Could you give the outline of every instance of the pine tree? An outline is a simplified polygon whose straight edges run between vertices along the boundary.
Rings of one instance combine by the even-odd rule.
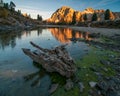
[[[76,19],[75,12],[73,13],[72,24],[75,24],[76,23]]]
[[[31,18],[31,15],[29,13],[28,17]]]
[[[85,14],[83,18],[85,22],[86,20],[87,22],[87,14]]]
[[[21,15],[21,10],[18,10],[18,14]]]
[[[110,20],[110,10],[108,8],[105,12],[105,20]]]
[[[37,20],[42,21],[43,19],[41,18],[43,17],[38,14],[37,16]]]
[[[12,1],[11,1],[9,6],[12,7],[10,9],[11,11],[15,11],[15,7],[16,7],[15,3]]]
[[[97,21],[97,17],[98,18],[96,13],[94,13],[92,17],[92,21]]]
[[[8,5],[9,7],[8,3],[4,3],[4,8],[8,9]]]

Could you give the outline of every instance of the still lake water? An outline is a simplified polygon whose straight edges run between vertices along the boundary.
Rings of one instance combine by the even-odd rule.
[[[86,51],[84,50],[89,50],[89,47],[83,42],[76,42],[70,41],[75,38],[79,38],[84,39],[91,40],[88,33],[86,32],[87,33],[76,31],[74,31],[68,28],[52,28],[44,29],[40,28],[35,30],[29,31],[2,33],[0,33],[0,96],[48,96],[48,90],[50,86],[51,82],[51,79],[49,75],[48,74],[41,76],[40,75],[40,68],[37,68],[33,63],[33,61],[22,52],[21,48],[29,48],[34,50],[34,48],[28,43],[31,41],[32,41],[37,44],[44,48],[49,48],[57,46],[63,44],[68,43],[67,47],[66,47],[68,51],[74,59],[79,59],[86,54]],[[33,78],[27,82],[26,83],[24,77],[30,74],[33,74]],[[32,81],[36,81],[37,83],[37,85],[33,83],[35,82]]]

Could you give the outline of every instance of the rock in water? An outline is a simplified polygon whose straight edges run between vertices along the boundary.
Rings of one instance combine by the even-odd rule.
[[[52,84],[50,89],[49,92],[51,94],[56,91],[57,87],[58,89],[59,84]]]
[[[55,49],[48,50],[50,49],[45,49],[37,45],[32,42],[30,42],[32,46],[33,44],[33,46],[39,50],[37,51],[32,52],[30,49],[24,49],[24,48],[22,49],[24,53],[30,57],[34,61],[38,63],[48,72],[57,72],[61,75],[66,77],[69,78],[74,75],[74,74],[76,70],[75,64],[72,58],[68,53],[65,47],[67,45],[63,45],[53,48]]]
[[[92,87],[92,88],[96,86],[97,82],[96,82],[90,81],[92,82],[89,82],[90,87]]]
[[[72,79],[67,79],[69,80],[66,80],[65,90],[67,90],[67,91],[73,88],[74,85],[72,81],[70,80]]]
[[[77,83],[79,84],[80,92],[83,92],[84,88],[85,88],[82,82]]]

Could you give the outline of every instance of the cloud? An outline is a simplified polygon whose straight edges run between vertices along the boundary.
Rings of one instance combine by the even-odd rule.
[[[21,10],[22,13],[26,13],[31,15],[32,18],[36,19],[38,14],[42,16],[44,20],[45,19],[50,18],[52,13],[54,12],[52,11],[41,11],[38,9],[33,9],[32,7],[28,7],[27,6],[23,7],[17,7],[16,10],[19,10],[17,9]]]
[[[97,8],[101,6],[105,6],[119,1],[120,0],[101,0],[93,6],[95,7],[93,8],[97,7]]]

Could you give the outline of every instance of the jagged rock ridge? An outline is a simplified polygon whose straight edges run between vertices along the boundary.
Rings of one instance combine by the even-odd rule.
[[[69,24],[73,22],[74,20],[76,23],[80,22],[84,22],[84,19],[83,18],[86,13],[87,16],[87,21],[91,21],[92,19],[93,14],[96,13],[98,18],[97,22],[98,21],[103,21],[104,20],[104,16],[105,10],[101,9],[99,10],[95,10],[92,8],[88,8],[81,12],[79,11],[77,11],[67,6],[64,6],[58,9],[57,10],[57,11],[52,14],[51,18],[47,19],[46,21],[49,23],[62,23],[63,24],[64,23]],[[117,13],[110,12],[110,19],[113,20],[120,18],[119,14],[118,16]]]
[[[63,7],[59,9],[54,13],[53,14],[50,19],[51,22],[56,22],[54,23],[63,22],[69,23],[72,22],[72,18],[74,13],[74,9],[73,9],[69,7],[63,6]]]

